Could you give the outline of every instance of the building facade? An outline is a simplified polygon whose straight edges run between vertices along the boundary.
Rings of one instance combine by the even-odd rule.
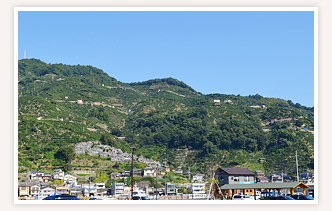
[[[124,183],[112,183],[111,186],[111,195],[117,195],[115,196],[122,195],[124,194],[124,185],[125,187]]]

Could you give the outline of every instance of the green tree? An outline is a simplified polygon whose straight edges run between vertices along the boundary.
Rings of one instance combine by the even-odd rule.
[[[62,147],[54,154],[54,158],[65,161],[66,163],[70,163],[74,158],[75,155],[74,152],[73,148],[68,146],[64,146]]]

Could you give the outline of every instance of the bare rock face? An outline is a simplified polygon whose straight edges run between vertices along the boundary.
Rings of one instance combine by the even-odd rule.
[[[124,152],[120,149],[115,148],[107,145],[103,145],[99,142],[98,141],[94,142],[90,141],[88,142],[83,142],[75,144],[74,150],[77,155],[84,154],[86,153],[92,156],[109,157],[111,158],[111,162],[130,162],[131,160],[131,154],[126,152]],[[151,159],[145,158],[142,156],[138,157],[134,154],[134,160],[148,165],[151,166],[160,166],[160,163]]]

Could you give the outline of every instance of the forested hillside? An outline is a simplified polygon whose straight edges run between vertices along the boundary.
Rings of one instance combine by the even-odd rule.
[[[216,165],[249,167],[252,171],[262,170],[268,173],[282,171],[295,174],[295,150],[298,154],[300,171],[313,170],[314,124],[314,108],[310,108],[281,99],[263,97],[258,94],[249,96],[214,94],[204,95],[183,82],[172,78],[159,79],[127,84],[116,80],[99,69],[89,66],[72,66],[60,64],[48,64],[36,59],[19,60],[18,105],[18,122],[19,170],[37,169],[63,167],[69,169],[76,156],[73,149],[76,142],[98,141],[129,152],[129,146],[136,145],[135,154],[161,161],[166,158],[171,168],[181,168],[186,172],[189,168],[193,172],[205,172]]]

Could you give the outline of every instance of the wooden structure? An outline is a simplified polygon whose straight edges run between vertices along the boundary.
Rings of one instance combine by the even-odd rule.
[[[284,183],[265,183],[245,184],[226,184],[218,188],[222,191],[224,191],[228,193],[231,193],[230,197],[242,190],[242,191],[250,189],[254,189],[254,197],[256,200],[256,190],[260,190],[264,189],[265,191],[269,192],[272,190],[277,190],[279,195],[280,195],[280,190],[283,189],[290,189],[291,196],[292,195],[294,195],[294,189],[298,188],[302,188],[303,189],[303,193],[306,194],[306,188],[311,188],[305,184],[301,182],[286,182]]]

